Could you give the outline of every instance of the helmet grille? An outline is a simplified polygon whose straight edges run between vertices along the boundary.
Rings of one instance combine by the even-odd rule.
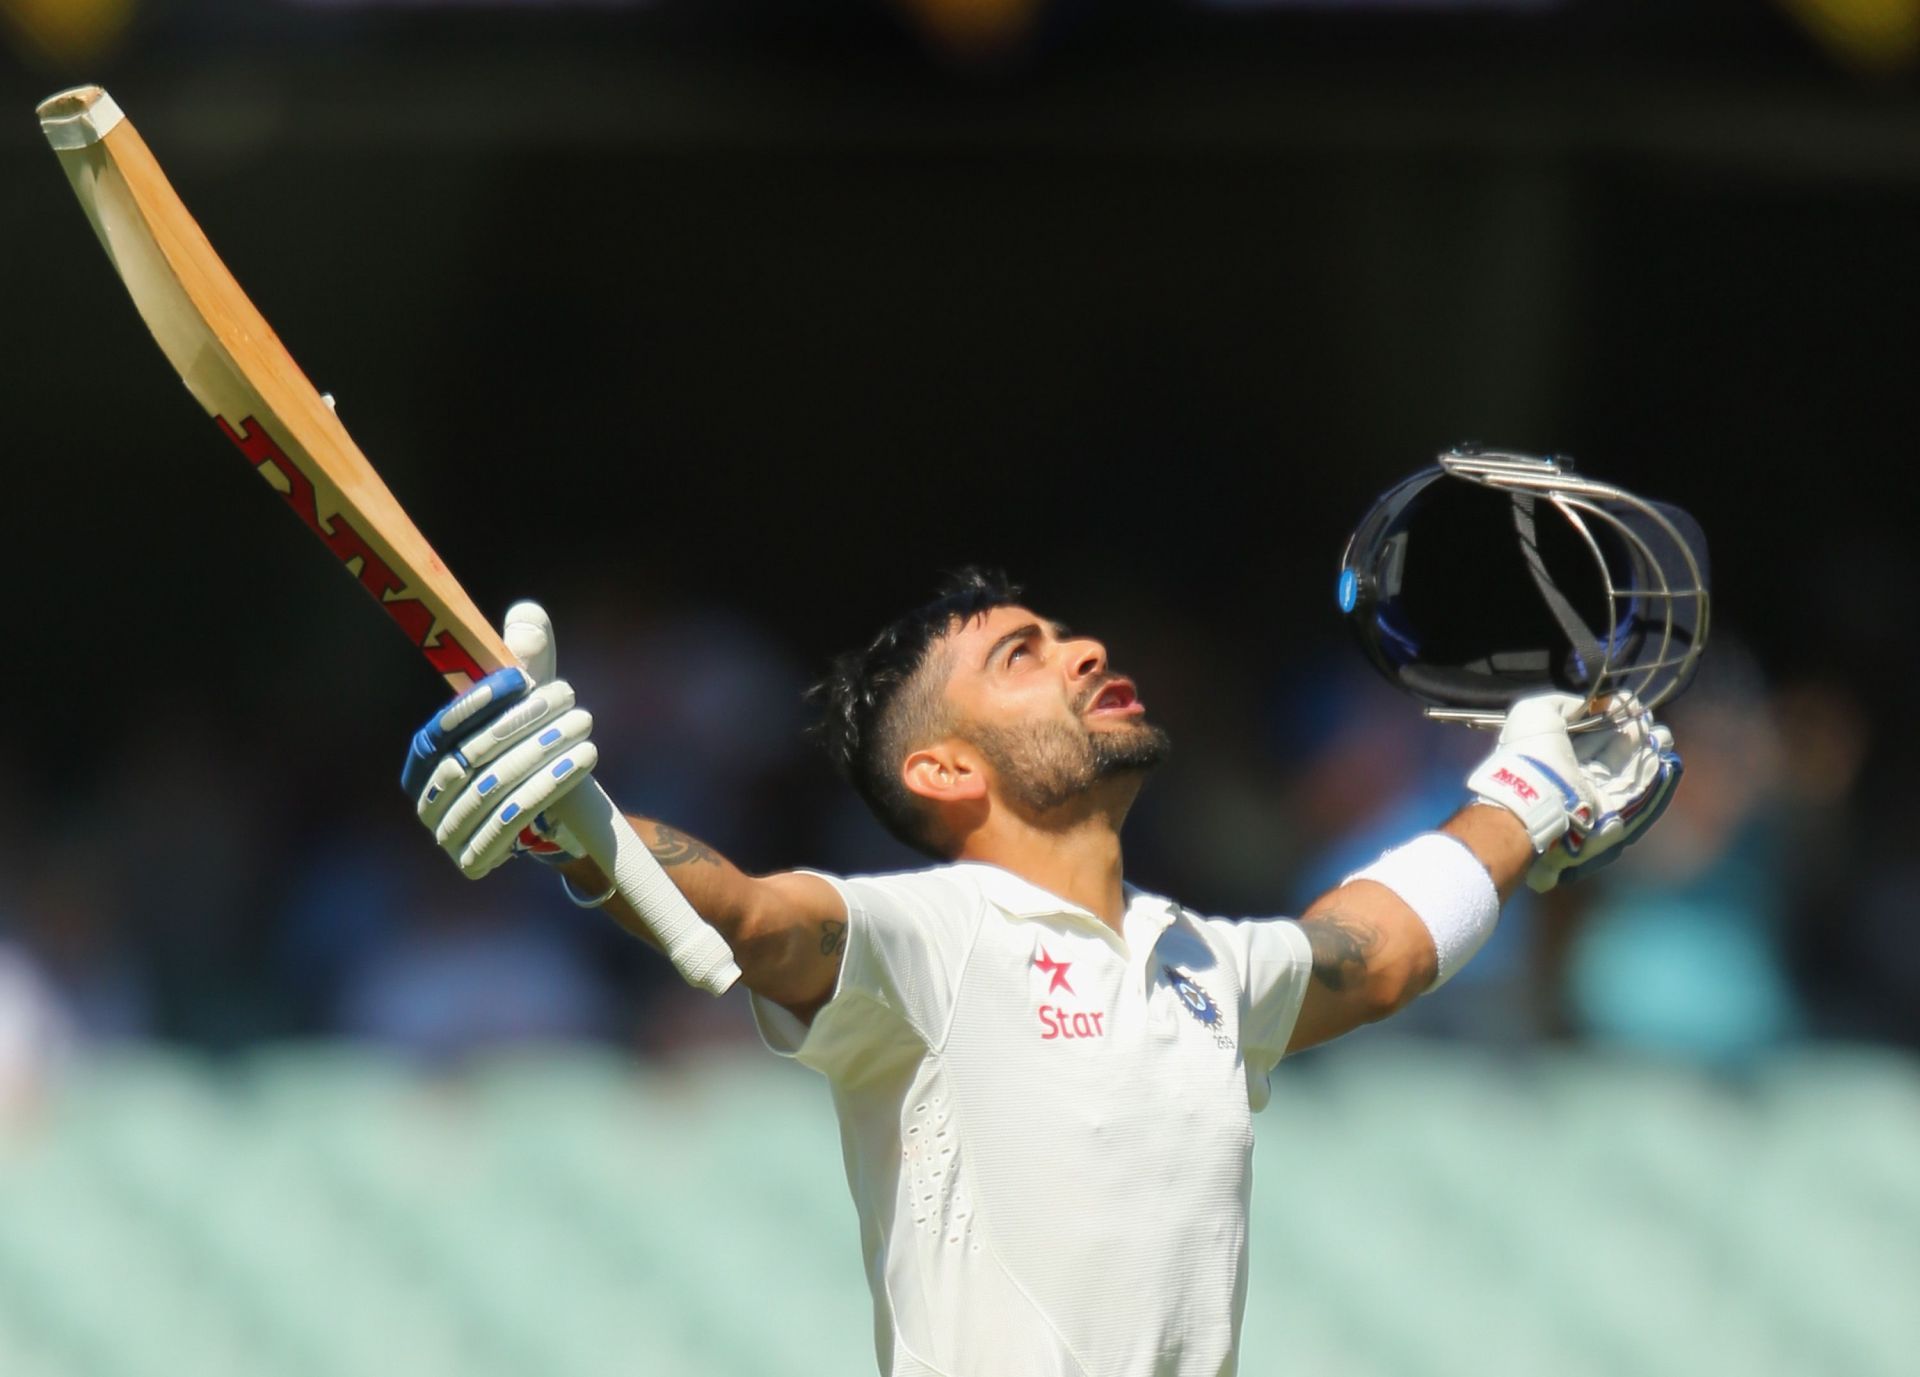
[[[1355,532],[1343,564],[1342,605],[1376,668],[1427,702],[1432,716],[1492,724],[1518,697],[1551,689],[1597,698],[1630,691],[1650,708],[1684,688],[1706,643],[1708,603],[1706,546],[1698,526],[1680,509],[1646,501],[1616,487],[1580,478],[1557,460],[1505,453],[1456,451],[1386,493]]]

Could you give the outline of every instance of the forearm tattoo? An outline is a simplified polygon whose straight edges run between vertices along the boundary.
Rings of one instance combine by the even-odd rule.
[[[1365,980],[1369,959],[1379,941],[1379,932],[1363,920],[1336,912],[1305,919],[1301,924],[1310,941],[1313,977],[1329,990],[1341,992],[1355,988]]]
[[[819,950],[822,955],[830,957],[843,953],[846,942],[846,923],[836,920],[827,920],[822,923]]]
[[[655,838],[648,844],[650,852],[663,867],[673,867],[688,863],[718,863],[717,854],[704,843],[668,825],[655,823]]]

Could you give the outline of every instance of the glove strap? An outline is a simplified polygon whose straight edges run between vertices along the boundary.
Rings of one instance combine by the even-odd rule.
[[[597,909],[605,905],[618,890],[617,882],[610,882],[606,890],[597,897],[590,899],[583,898],[576,892],[565,874],[559,874],[562,890],[568,899],[574,906],[584,909]]]
[[[1536,855],[1543,853],[1566,833],[1575,814],[1584,811],[1577,794],[1569,782],[1537,759],[1515,752],[1499,752],[1484,761],[1466,781],[1479,802],[1500,806],[1512,812],[1527,829]]]

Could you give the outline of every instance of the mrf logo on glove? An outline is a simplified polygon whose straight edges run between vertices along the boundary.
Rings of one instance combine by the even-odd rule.
[[[1523,803],[1531,805],[1538,802],[1541,796],[1538,791],[1524,779],[1517,775],[1508,767],[1503,765],[1495,770],[1491,776],[1491,782],[1511,790]]]
[[[1494,751],[1468,778],[1468,787],[1482,800],[1511,810],[1526,828],[1538,855],[1563,837],[1577,815],[1592,816],[1591,801],[1579,792],[1579,763],[1568,728],[1587,715],[1586,701],[1572,694],[1545,694],[1519,700],[1509,712]]]

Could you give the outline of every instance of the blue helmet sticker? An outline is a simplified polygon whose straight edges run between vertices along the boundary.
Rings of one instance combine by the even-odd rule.
[[[1354,569],[1342,569],[1338,584],[1338,597],[1339,605],[1343,613],[1352,613],[1357,600],[1357,576]]]

